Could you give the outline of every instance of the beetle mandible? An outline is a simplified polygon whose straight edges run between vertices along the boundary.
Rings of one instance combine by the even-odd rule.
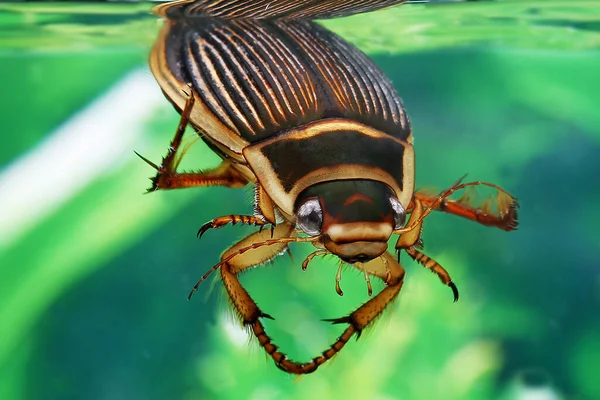
[[[187,0],[159,5],[154,11],[166,21],[151,52],[150,65],[158,84],[182,117],[170,147],[160,166],[141,157],[158,171],[149,191],[203,186],[240,187],[251,184],[255,187],[254,214],[217,217],[200,228],[198,237],[210,229],[238,223],[254,225],[262,228],[224,251],[220,262],[207,272],[194,287],[190,296],[210,273],[219,269],[222,281],[243,324],[250,327],[259,342],[280,369],[293,374],[311,373],[341,350],[351,336],[360,334],[401,291],[405,272],[399,262],[401,250],[434,273],[453,291],[455,302],[459,292],[444,267],[423,253],[420,238],[423,219],[435,209],[509,231],[517,228],[517,200],[498,186],[483,182],[457,183],[437,196],[415,189],[415,156],[411,126],[404,107],[391,82],[365,54],[312,20],[348,15],[398,4],[405,0],[294,1],[280,0],[266,2],[243,0]],[[364,273],[371,296],[370,275],[383,280],[385,289],[347,316],[329,321],[348,325],[339,338],[319,356],[306,363],[293,361],[280,352],[266,333],[260,318],[272,318],[258,307],[236,277],[239,273],[276,257],[294,242],[311,242],[317,249],[302,264],[303,269],[315,255],[332,254]],[[188,173],[176,172],[183,133],[188,123],[223,161],[213,170]],[[491,186],[499,194],[485,205],[477,207],[466,198],[451,201],[448,196],[460,189],[478,185]],[[398,258],[386,251],[392,234],[400,235],[395,246]],[[341,293],[338,270],[335,289]]]

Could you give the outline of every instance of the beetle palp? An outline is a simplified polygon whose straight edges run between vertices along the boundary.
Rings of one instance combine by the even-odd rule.
[[[366,269],[364,268],[362,263],[357,263],[360,268],[363,271],[368,290],[368,296],[371,297],[373,292],[371,283],[369,275]],[[384,263],[386,266],[386,281],[389,277],[387,276],[389,272],[387,263],[384,259]]]
[[[335,284],[336,292],[339,294],[337,295],[343,296],[344,293],[343,292],[341,289],[340,285],[342,269],[344,264],[343,260],[340,260],[340,263],[337,271],[335,281],[336,279],[336,286]]]
[[[314,257],[319,256],[325,255],[331,253],[327,250],[323,249],[319,249],[308,255],[302,264],[302,270],[305,272],[309,263]]]

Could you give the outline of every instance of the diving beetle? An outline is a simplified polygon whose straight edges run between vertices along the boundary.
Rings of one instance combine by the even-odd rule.
[[[238,223],[260,226],[259,230],[224,251],[219,262],[198,281],[189,296],[214,271],[219,270],[223,284],[243,324],[249,327],[279,368],[291,374],[309,374],[340,351],[353,335],[359,335],[401,291],[405,273],[399,261],[401,250],[434,273],[453,291],[455,302],[459,292],[444,267],[423,253],[420,237],[423,219],[434,209],[509,231],[517,228],[517,200],[498,186],[482,182],[457,183],[438,195],[415,190],[415,154],[410,120],[392,83],[369,58],[353,46],[315,22],[315,18],[343,16],[399,4],[404,0],[303,1],[185,0],[156,6],[154,12],[166,21],[149,56],[151,69],[165,96],[182,116],[167,154],[159,166],[141,157],[157,170],[150,191],[202,186],[255,187],[254,214],[217,217],[204,225],[197,234],[201,237],[207,230]],[[261,318],[272,318],[261,310],[237,278],[239,273],[277,257],[293,242],[310,242],[317,248],[302,264],[303,269],[315,255],[332,254],[365,274],[371,296],[370,275],[383,280],[385,289],[347,316],[327,321],[348,326],[329,348],[309,362],[296,362],[286,357],[266,334]],[[188,124],[223,161],[213,170],[185,173],[177,172],[183,134]],[[448,197],[458,189],[485,184],[499,193],[484,206],[475,206],[467,197],[454,201]],[[392,234],[400,235],[395,246],[398,259],[386,250]],[[336,290],[341,294],[338,271]]]

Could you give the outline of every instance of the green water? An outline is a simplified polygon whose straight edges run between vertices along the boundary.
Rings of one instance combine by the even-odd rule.
[[[147,56],[160,24],[145,4],[0,4],[1,133],[0,165],[0,399],[294,399],[315,398],[384,399],[543,399],[600,400],[600,243],[599,226],[600,169],[600,1],[501,1],[432,5],[405,5],[390,10],[323,23],[369,54],[391,78],[404,101],[414,127],[418,186],[445,188],[467,172],[470,179],[496,182],[517,196],[521,202],[519,231],[507,233],[437,213],[426,220],[423,236],[426,252],[445,266],[461,290],[461,300],[453,305],[451,293],[420,266],[405,259],[406,281],[398,302],[357,342],[351,341],[333,362],[299,381],[281,373],[235,323],[218,282],[204,286],[191,302],[185,301],[189,289],[227,246],[251,230],[231,226],[196,239],[195,232],[205,221],[220,215],[251,212],[252,191],[211,188],[142,195],[153,171],[134,156],[133,149],[156,161],[162,156],[179,119],[145,69]],[[334,259],[315,259],[304,273],[299,265],[311,248],[297,243],[292,261],[285,257],[241,277],[262,308],[277,319],[266,326],[278,344],[295,359],[308,360],[322,351],[342,330],[318,320],[345,315],[368,298],[362,275],[348,270],[343,276],[344,298],[334,290],[337,265]],[[185,160],[189,168],[211,168],[218,159],[198,143]]]

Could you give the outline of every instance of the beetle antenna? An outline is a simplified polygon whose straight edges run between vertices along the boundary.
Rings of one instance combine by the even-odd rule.
[[[198,289],[199,285],[224,264],[228,262],[237,256],[254,249],[264,246],[276,244],[299,242],[314,242],[320,239],[320,236],[316,236],[312,237],[285,237],[276,239],[272,239],[261,242],[254,243],[246,247],[240,249],[221,260],[221,261],[206,272],[193,287],[188,296],[188,300],[190,300],[192,296]]]

